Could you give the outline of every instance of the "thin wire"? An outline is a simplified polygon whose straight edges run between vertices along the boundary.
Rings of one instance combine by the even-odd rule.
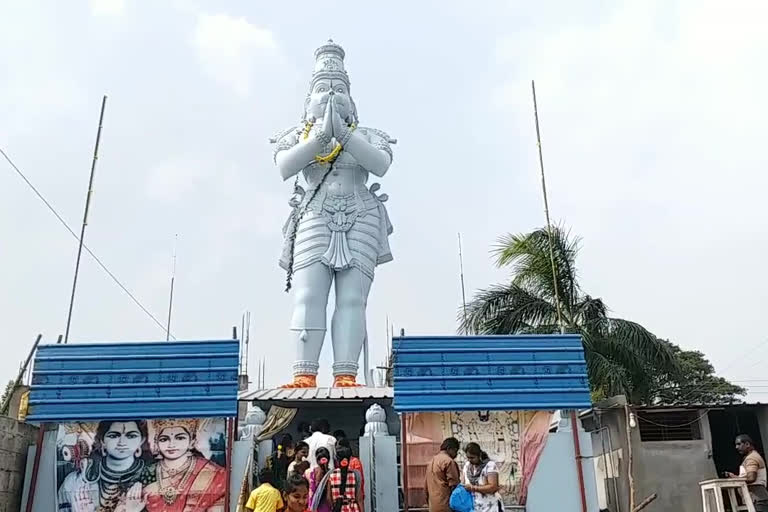
[[[0,153],[16,172],[60,222],[79,243],[80,239],[78,236],[61,216],[24,174],[0,146]],[[83,244],[83,247],[86,251],[94,260],[121,289],[132,299],[134,303],[158,325],[164,332],[168,333],[166,327],[134,296],[92,251],[87,245]],[[171,333],[170,338],[177,339]]]
[[[644,417],[640,415],[637,415],[637,418],[647,423],[657,426],[667,428],[679,428],[691,425],[701,420],[705,416],[706,416],[711,409],[705,409],[704,412],[697,417],[692,421],[680,424],[663,424],[655,422]]]

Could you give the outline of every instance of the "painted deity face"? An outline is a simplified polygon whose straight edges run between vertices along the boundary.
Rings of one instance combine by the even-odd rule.
[[[110,427],[104,435],[103,444],[107,457],[116,460],[124,460],[130,458],[135,458],[140,451],[143,438],[138,426],[135,422],[113,422]]]
[[[284,499],[286,503],[286,511],[291,512],[303,512],[307,509],[308,493],[308,487],[305,485],[299,485],[290,493],[284,493]]]
[[[160,452],[164,459],[169,460],[176,460],[185,455],[192,448],[192,439],[187,430],[181,427],[169,427],[162,430],[157,438],[157,444]]]
[[[342,80],[321,79],[315,83],[310,94],[309,102],[307,108],[307,114],[318,119],[323,119],[326,107],[332,92],[335,99],[335,105],[337,114],[345,121],[349,118],[352,112],[352,102],[347,85]]]

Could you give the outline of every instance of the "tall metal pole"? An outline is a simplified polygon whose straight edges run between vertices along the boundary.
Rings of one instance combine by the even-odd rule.
[[[458,233],[459,263],[460,261],[460,280],[461,286],[462,300],[464,323],[466,327],[467,315],[466,300],[465,289],[464,274],[463,263],[462,242],[461,233]]]
[[[175,235],[174,246],[172,264],[172,273],[170,283],[170,287],[169,302],[167,323],[166,330],[166,341],[170,341],[170,330],[171,326],[172,310],[174,290],[176,267],[177,248],[178,234]]]
[[[540,131],[535,84],[532,79],[532,89],[537,141],[541,178],[543,196],[549,243],[549,250],[553,276],[553,281],[558,324],[560,329],[560,333],[564,335],[565,331],[562,319],[561,306],[558,287],[556,267],[553,246],[553,237],[550,219],[548,200],[545,177],[543,159]]]
[[[90,202],[92,194],[96,164],[98,159],[98,152],[107,96],[104,95],[102,101],[99,122],[90,173],[89,183],[84,212],[83,221],[81,229],[72,289],[64,339],[64,344],[68,343],[69,334],[79,271],[80,264],[84,241],[85,232],[87,224]]]

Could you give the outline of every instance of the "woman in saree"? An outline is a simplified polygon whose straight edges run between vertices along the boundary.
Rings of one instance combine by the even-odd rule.
[[[197,420],[186,419],[153,421],[154,439],[158,454],[158,460],[150,469],[153,481],[143,489],[143,499],[147,512],[224,512],[226,487],[226,470],[204,457],[196,448],[199,424]]]

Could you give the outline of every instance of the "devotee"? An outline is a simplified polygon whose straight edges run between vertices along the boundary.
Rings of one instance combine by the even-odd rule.
[[[306,479],[299,475],[293,475],[286,481],[283,493],[283,499],[285,506],[284,512],[307,512],[308,496],[309,485]]]
[[[305,471],[305,476],[309,483],[309,498],[310,510],[318,512],[331,512],[331,508],[328,500],[326,489],[327,482],[330,475],[329,467],[330,461],[330,453],[326,447],[320,447],[314,454],[317,461],[317,465]]]
[[[289,464],[287,472],[288,476],[289,476],[293,473],[299,472],[295,468],[299,463],[304,462],[307,458],[309,454],[309,445],[303,441],[296,444],[295,450],[294,457],[293,461]]]
[[[361,490],[361,478],[359,473],[350,467],[350,461],[352,453],[350,448],[341,446],[338,450],[338,467],[332,471],[328,480],[327,490],[329,501],[334,512],[362,512],[364,508]]]
[[[276,512],[282,510],[284,505],[280,492],[274,486],[274,474],[270,468],[263,468],[259,474],[260,485],[250,495],[245,507],[246,510],[252,512]]]
[[[277,447],[277,451],[270,455],[267,459],[266,466],[273,471],[273,483],[277,489],[282,489],[285,480],[288,473],[288,467],[293,459],[295,453],[293,437],[289,434],[285,434],[281,439]]]
[[[425,479],[425,491],[427,498],[429,512],[452,512],[449,503],[452,491],[460,482],[458,465],[455,461],[460,447],[459,441],[451,436],[442,442],[439,453],[434,456],[427,467]]]
[[[467,460],[462,471],[462,482],[467,490],[473,494],[474,512],[497,512],[503,510],[501,496],[499,492],[499,477],[496,463],[490,460],[488,456],[477,443],[471,442],[466,445],[464,451]]]
[[[327,419],[317,419],[312,421],[311,426],[312,434],[305,441],[309,447],[309,457],[310,467],[317,467],[317,459],[315,455],[318,449],[322,447],[327,449],[330,455],[329,460],[329,468],[333,470],[334,464],[336,439],[329,434],[330,430],[330,425]]]
[[[765,462],[763,458],[755,449],[754,442],[749,435],[743,434],[736,437],[735,442],[735,446],[738,453],[744,457],[740,469],[739,475],[727,472],[725,476],[728,478],[745,478],[756,512],[768,512],[768,491],[766,488],[768,481]]]
[[[363,471],[363,467],[360,459],[354,455],[349,439],[342,437],[337,440],[336,450],[337,454],[340,453],[340,448],[348,448],[353,455],[349,459],[349,469],[359,472],[360,482],[360,490],[364,500],[365,487],[364,486],[365,479]]]

